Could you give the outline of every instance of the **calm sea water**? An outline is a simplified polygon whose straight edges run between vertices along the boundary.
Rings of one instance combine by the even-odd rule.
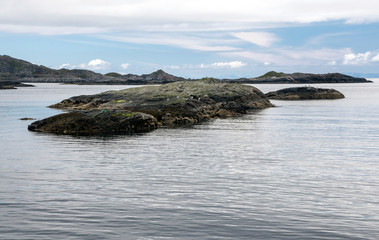
[[[344,93],[347,98],[340,100],[305,101],[272,101],[277,107],[254,112],[239,118],[216,120],[190,128],[162,129],[143,135],[109,137],[105,138],[61,136],[29,132],[26,126],[32,122],[17,120],[23,117],[44,118],[60,112],[45,107],[75,95],[96,93],[111,89],[120,89],[126,86],[85,86],[46,84],[36,84],[37,88],[21,88],[17,90],[0,91],[0,239],[228,239],[379,239],[379,78],[373,84],[327,84],[318,86],[334,88]],[[288,85],[257,85],[264,92],[284,88]]]

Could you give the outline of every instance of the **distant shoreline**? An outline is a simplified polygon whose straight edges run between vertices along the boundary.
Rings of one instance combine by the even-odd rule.
[[[23,60],[4,55],[0,55],[0,85],[5,87],[0,89],[15,89],[10,84],[20,84],[21,82],[40,83],[59,83],[68,84],[91,85],[142,85],[163,84],[181,81],[193,81],[199,79],[190,79],[172,75],[160,70],[147,74],[138,75],[132,74],[127,74],[123,75],[118,73],[113,72],[105,74],[97,73],[89,70],[77,69],[70,70],[66,69],[55,70],[41,65],[37,65]],[[339,73],[315,74],[305,73],[291,73],[293,74],[271,71],[259,77],[248,78],[228,79],[222,79],[210,78],[225,83],[261,84],[306,84],[329,83],[359,83],[372,82],[364,78],[359,78],[346,75]]]

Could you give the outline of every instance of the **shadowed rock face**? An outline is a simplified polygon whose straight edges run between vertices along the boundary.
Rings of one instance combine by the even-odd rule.
[[[81,135],[102,135],[125,134],[142,133],[152,131],[158,127],[158,122],[154,117],[148,114],[131,112],[122,110],[92,110],[88,111],[75,111],[61,114],[38,121],[35,122],[28,126],[29,131],[54,133],[58,134]]]
[[[323,99],[339,99],[344,98],[344,95],[336,90],[332,89],[326,89],[310,87],[297,87],[293,88],[288,88],[275,91],[265,94],[267,98],[271,99],[282,100],[302,100]]]
[[[191,125],[205,121],[214,118],[221,118],[241,115],[246,113],[250,110],[267,108],[273,106],[266,98],[262,92],[251,86],[236,84],[226,84],[211,80],[201,80],[203,81],[183,82],[178,82],[157,86],[150,86],[135,88],[131,88],[119,91],[110,91],[94,95],[87,95],[72,97],[50,107],[77,111],[63,116],[75,116],[75,118],[62,119],[62,117],[53,117],[48,120],[54,130],[49,132],[64,133],[70,134],[73,131],[66,129],[72,125],[63,123],[67,121],[77,122],[83,118],[81,111],[95,110],[100,111],[128,111],[132,113],[148,115],[154,117],[159,125],[170,126],[175,126]],[[90,122],[90,120],[86,120],[88,127],[78,132],[83,133],[88,132],[87,128],[92,129],[94,124],[97,125],[97,122]],[[29,127],[29,130],[36,131],[46,131],[41,127]],[[86,113],[85,118],[91,119],[93,116]],[[104,124],[110,120],[105,118]],[[45,123],[47,120],[41,120]]]

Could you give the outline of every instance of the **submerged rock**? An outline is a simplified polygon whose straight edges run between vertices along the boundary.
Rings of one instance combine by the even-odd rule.
[[[54,133],[58,134],[81,135],[93,135],[128,134],[149,132],[157,128],[158,124],[157,120],[152,116],[148,114],[133,112],[122,110],[91,110],[89,111],[75,111],[54,116],[35,122],[28,126],[29,131]]]
[[[323,99],[339,99],[344,98],[344,95],[338,91],[334,89],[328,89],[309,87],[296,87],[292,88],[288,88],[270,92],[264,95],[270,99],[283,100],[302,100]]]
[[[123,119],[100,118],[96,117],[91,113],[81,111],[95,110],[100,111],[127,111],[140,114],[144,113],[144,116],[151,116],[156,122],[147,125],[160,126],[169,126],[173,127],[187,125],[193,125],[214,118],[221,118],[241,115],[246,113],[250,110],[267,108],[273,106],[261,91],[251,86],[236,84],[225,84],[211,79],[189,82],[178,82],[157,86],[148,86],[128,89],[117,91],[110,91],[94,95],[87,95],[72,97],[50,107],[68,110],[74,112],[64,115],[60,115],[47,119],[41,121],[45,124],[49,122],[49,128],[41,127],[41,123],[30,125],[29,130],[47,131],[51,132],[71,134],[78,134],[89,132],[92,134],[102,133],[103,131],[98,130],[102,124],[109,125],[106,129],[118,128],[118,122]],[[142,128],[145,130],[152,130],[157,127]],[[85,118],[85,124],[77,125],[78,121],[81,123]],[[107,121],[112,121],[116,123],[108,124]],[[111,130],[107,130],[108,134],[113,132]],[[119,131],[115,129],[115,134]]]
[[[19,120],[26,121],[33,120],[37,120],[35,118],[25,117],[23,118],[19,118]]]

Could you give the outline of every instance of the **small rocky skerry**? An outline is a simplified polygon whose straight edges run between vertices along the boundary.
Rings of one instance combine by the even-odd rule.
[[[293,88],[287,88],[276,91],[269,92],[265,94],[267,98],[271,99],[280,100],[305,100],[326,99],[340,99],[344,98],[344,95],[340,92],[334,89],[329,89],[310,87],[295,87]]]
[[[17,89],[19,87],[34,87],[34,85],[26,84],[20,82],[4,81],[0,81],[0,90],[5,89]]]
[[[273,106],[264,94],[255,87],[245,85],[221,83],[211,78],[197,81],[185,81],[166,84],[158,86],[148,86],[115,91],[110,91],[94,95],[87,95],[72,97],[49,107],[69,110],[69,112],[31,123],[27,129],[34,131],[60,134],[85,135],[128,134],[151,131],[161,126],[168,126],[173,127],[196,124],[215,118],[224,118],[246,114],[249,110],[262,109]]]

